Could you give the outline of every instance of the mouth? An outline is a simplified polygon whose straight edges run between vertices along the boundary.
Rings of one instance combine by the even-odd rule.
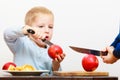
[[[44,38],[48,40],[49,38],[49,36],[47,36]]]

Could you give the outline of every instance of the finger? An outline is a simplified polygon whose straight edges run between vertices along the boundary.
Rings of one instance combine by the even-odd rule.
[[[54,61],[58,62],[58,59],[56,57]]]
[[[112,63],[108,60],[104,58],[103,57],[103,62],[107,64],[111,64]]]
[[[108,64],[108,63],[103,57],[103,62]]]
[[[33,36],[37,39],[41,39],[43,35],[43,32],[41,31],[39,31],[39,29],[35,27],[34,28],[35,34]]]
[[[62,54],[60,55],[63,60],[65,56],[65,55],[66,54]]]
[[[35,39],[39,39],[40,35],[36,30],[36,33],[32,35]]]
[[[103,60],[105,56],[101,56],[103,55],[100,56]]]
[[[62,57],[58,55],[57,58],[59,62],[62,61]]]

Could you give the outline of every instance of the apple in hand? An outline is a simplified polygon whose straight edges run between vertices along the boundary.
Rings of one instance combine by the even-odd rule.
[[[16,66],[16,64],[12,62],[8,62],[4,64],[2,68],[2,70],[9,70],[11,68],[15,68]]]
[[[63,51],[61,47],[57,45],[53,44],[55,45],[51,45],[48,49],[48,52],[49,56],[53,59],[57,58],[57,55],[59,55],[63,54]]]
[[[99,64],[99,62],[96,56],[89,54],[85,56],[84,56],[82,60],[82,67],[83,67],[85,71],[92,71],[96,70]]]

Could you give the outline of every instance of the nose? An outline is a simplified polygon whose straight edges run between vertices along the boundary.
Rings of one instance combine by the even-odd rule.
[[[45,32],[48,33],[49,31],[49,29],[46,25],[45,30]]]

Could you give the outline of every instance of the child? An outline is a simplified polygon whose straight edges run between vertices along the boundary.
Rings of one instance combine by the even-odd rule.
[[[14,61],[17,65],[18,66],[24,65],[25,64],[29,64],[36,68],[38,70],[47,70],[54,71],[61,70],[60,64],[64,58],[65,56],[65,54],[64,53],[59,56],[54,60],[53,60],[49,57],[47,52],[48,48],[44,48],[46,44],[40,39],[47,39],[49,41],[51,40],[53,32],[54,24],[54,16],[52,12],[46,8],[38,6],[33,8],[26,13],[25,20],[25,26],[23,27],[18,27],[6,29],[4,33],[4,38],[9,48],[12,52],[14,56]],[[35,31],[35,34],[31,34],[26,31],[29,29],[33,29],[31,30]]]
[[[106,47],[105,50],[102,51],[107,51],[108,52],[107,56],[101,56],[101,58],[102,58],[104,63],[106,63],[111,64],[116,62],[120,57],[120,32],[117,37],[116,37],[114,41],[111,45],[111,46]]]

